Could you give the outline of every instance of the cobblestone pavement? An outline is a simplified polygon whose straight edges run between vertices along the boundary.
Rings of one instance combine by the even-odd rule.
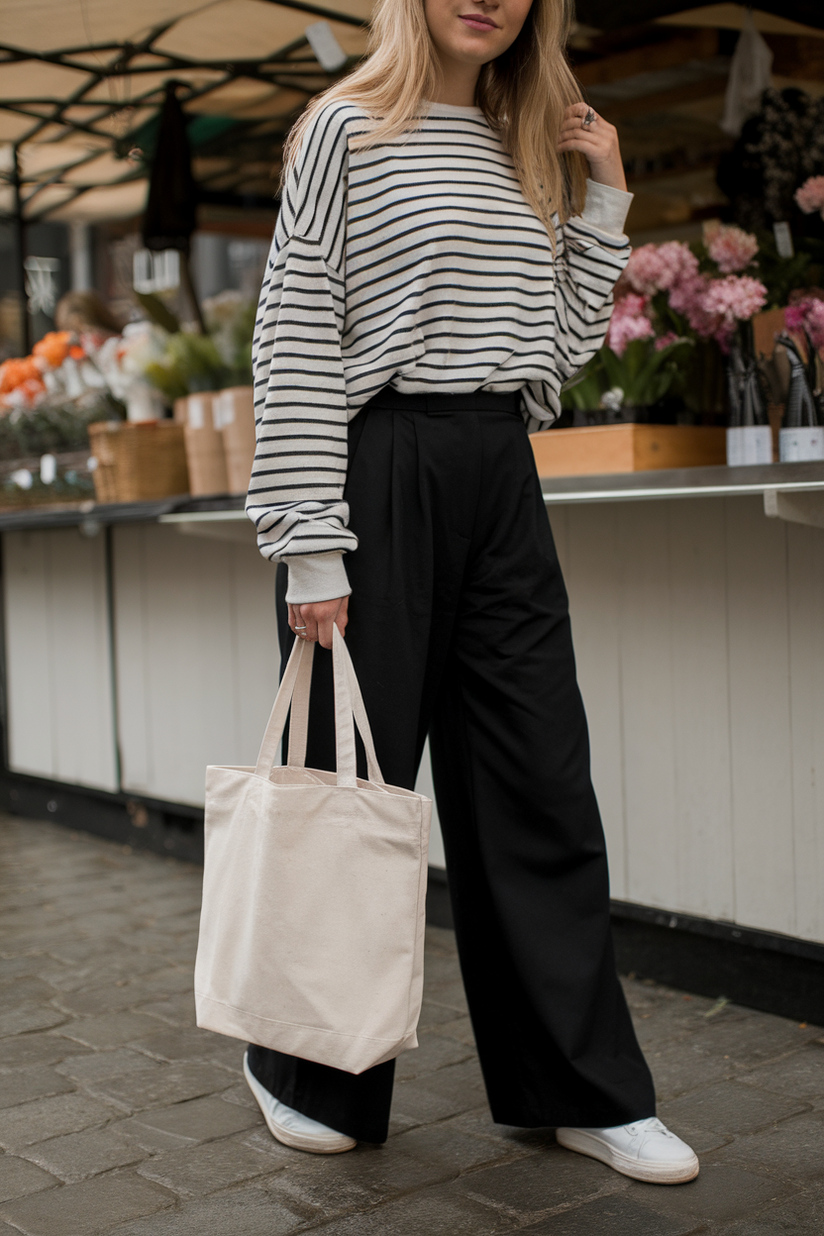
[[[636,1024],[656,1075],[663,1117],[703,1155],[698,1181],[674,1188],[638,1184],[556,1146],[552,1131],[528,1132],[494,1126],[488,1116],[450,932],[430,930],[421,1047],[401,1057],[389,1144],[326,1159],[291,1151],[272,1141],[241,1077],[241,1044],[195,1028],[191,984],[200,888],[199,869],[45,824],[0,817],[0,1145],[0,1234],[36,1236],[270,1236],[308,1231],[330,1236],[480,1236],[521,1231],[541,1236],[685,1236],[696,1233],[754,1236],[824,1232],[824,1040],[821,1029],[631,980],[626,985]]]

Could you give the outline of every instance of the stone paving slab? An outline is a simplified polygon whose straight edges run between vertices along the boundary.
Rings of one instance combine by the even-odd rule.
[[[677,1189],[642,1185],[557,1146],[552,1130],[515,1130],[491,1123],[450,932],[429,929],[420,1048],[400,1057],[389,1142],[328,1158],[294,1152],[273,1141],[241,1076],[242,1045],[195,1027],[191,980],[197,934],[201,871],[190,866],[38,822],[0,817],[0,1148],[0,1236],[265,1236],[309,1232],[332,1236],[488,1236],[513,1232],[555,1236],[817,1236],[824,1234],[824,1030],[629,978],[624,984],[639,1034],[656,1077],[663,1117],[693,1144],[703,1160],[699,1180]]]

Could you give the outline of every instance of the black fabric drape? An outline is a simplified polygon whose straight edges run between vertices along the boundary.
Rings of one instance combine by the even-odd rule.
[[[187,119],[176,94],[176,84],[170,81],[166,86],[166,96],[162,111],[155,154],[152,166],[148,198],[143,227],[143,240],[147,249],[158,251],[173,249],[188,255],[191,236],[195,228],[196,218],[197,191],[191,165],[191,153],[187,130]]]

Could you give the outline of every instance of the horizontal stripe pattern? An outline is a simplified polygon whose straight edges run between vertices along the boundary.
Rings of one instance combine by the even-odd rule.
[[[369,121],[352,105],[337,102],[320,111],[305,138],[297,166],[286,185],[262,289],[254,339],[257,448],[247,503],[262,553],[269,559],[352,550],[357,546],[343,498],[347,464],[347,424],[370,397],[389,383],[402,393],[522,390],[523,414],[530,432],[549,425],[560,410],[560,389],[601,347],[611,314],[613,285],[629,257],[629,244],[576,217],[556,229],[555,255],[545,228],[524,199],[511,161],[478,109],[432,107],[413,132],[367,150],[351,149],[351,139],[364,132]]]

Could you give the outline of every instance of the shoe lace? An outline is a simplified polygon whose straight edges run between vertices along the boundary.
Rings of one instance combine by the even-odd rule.
[[[656,1117],[651,1117],[640,1121],[631,1123],[627,1127],[632,1135],[657,1134],[669,1138],[675,1137],[666,1126]]]

